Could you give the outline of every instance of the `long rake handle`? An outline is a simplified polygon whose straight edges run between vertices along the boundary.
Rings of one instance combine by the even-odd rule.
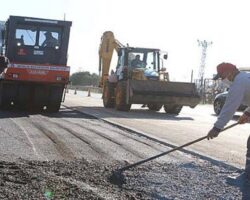
[[[201,141],[208,138],[206,137],[208,136],[205,136],[200,138],[185,144],[181,146],[179,146],[170,150],[159,154],[146,159],[140,161],[124,167],[119,169],[120,172],[121,170],[121,172],[129,169],[144,163],[160,157],[166,155],[170,153],[181,149],[185,147]],[[235,126],[239,124],[237,123],[239,122],[235,123],[227,127],[220,131],[222,132]]]

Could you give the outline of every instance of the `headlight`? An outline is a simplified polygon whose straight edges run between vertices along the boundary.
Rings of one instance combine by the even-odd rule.
[[[12,74],[13,79],[14,78],[18,78],[18,74]]]
[[[57,81],[62,81],[62,77],[58,76],[56,78]]]

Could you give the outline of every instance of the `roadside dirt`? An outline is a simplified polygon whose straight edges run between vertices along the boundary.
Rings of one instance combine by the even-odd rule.
[[[242,191],[238,188],[227,185],[225,181],[227,176],[232,173],[232,170],[227,168],[213,165],[207,161],[198,159],[194,162],[184,164],[160,163],[157,164],[153,163],[145,164],[124,173],[126,183],[120,187],[109,182],[109,178],[112,173],[118,167],[126,164],[116,163],[109,165],[103,163],[91,162],[81,159],[70,161],[30,161],[19,159],[15,163],[3,161],[0,162],[0,199],[94,199],[159,199],[163,200],[174,199],[225,199],[229,200],[242,199]]]

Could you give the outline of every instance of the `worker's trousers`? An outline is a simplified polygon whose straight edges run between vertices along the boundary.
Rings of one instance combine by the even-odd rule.
[[[247,142],[247,147],[246,162],[246,166],[245,171],[248,179],[250,182],[250,135]]]

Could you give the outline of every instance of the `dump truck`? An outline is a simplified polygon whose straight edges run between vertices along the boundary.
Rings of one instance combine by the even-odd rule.
[[[183,106],[189,106],[193,108],[201,101],[194,83],[178,82],[173,82],[169,80],[169,75],[163,64],[164,59],[167,59],[168,55],[159,49],[149,48],[142,48],[126,46],[122,45],[114,36],[113,32],[107,31],[102,34],[101,41],[99,48],[99,68],[100,82],[99,86],[103,89],[103,104],[105,108],[115,108],[121,111],[129,111],[132,104],[141,104],[146,105],[150,110],[159,111],[163,106],[166,113],[179,114]],[[114,50],[116,50],[118,57],[118,61],[115,70],[110,70],[111,61]]]
[[[72,22],[68,21],[16,16],[10,16],[5,23],[0,23],[0,29],[1,33],[0,42],[0,104],[1,108],[17,107],[22,109],[35,110],[46,110],[50,112],[56,112],[59,110],[63,97],[64,89],[69,81],[70,66],[67,66],[68,46]]]

